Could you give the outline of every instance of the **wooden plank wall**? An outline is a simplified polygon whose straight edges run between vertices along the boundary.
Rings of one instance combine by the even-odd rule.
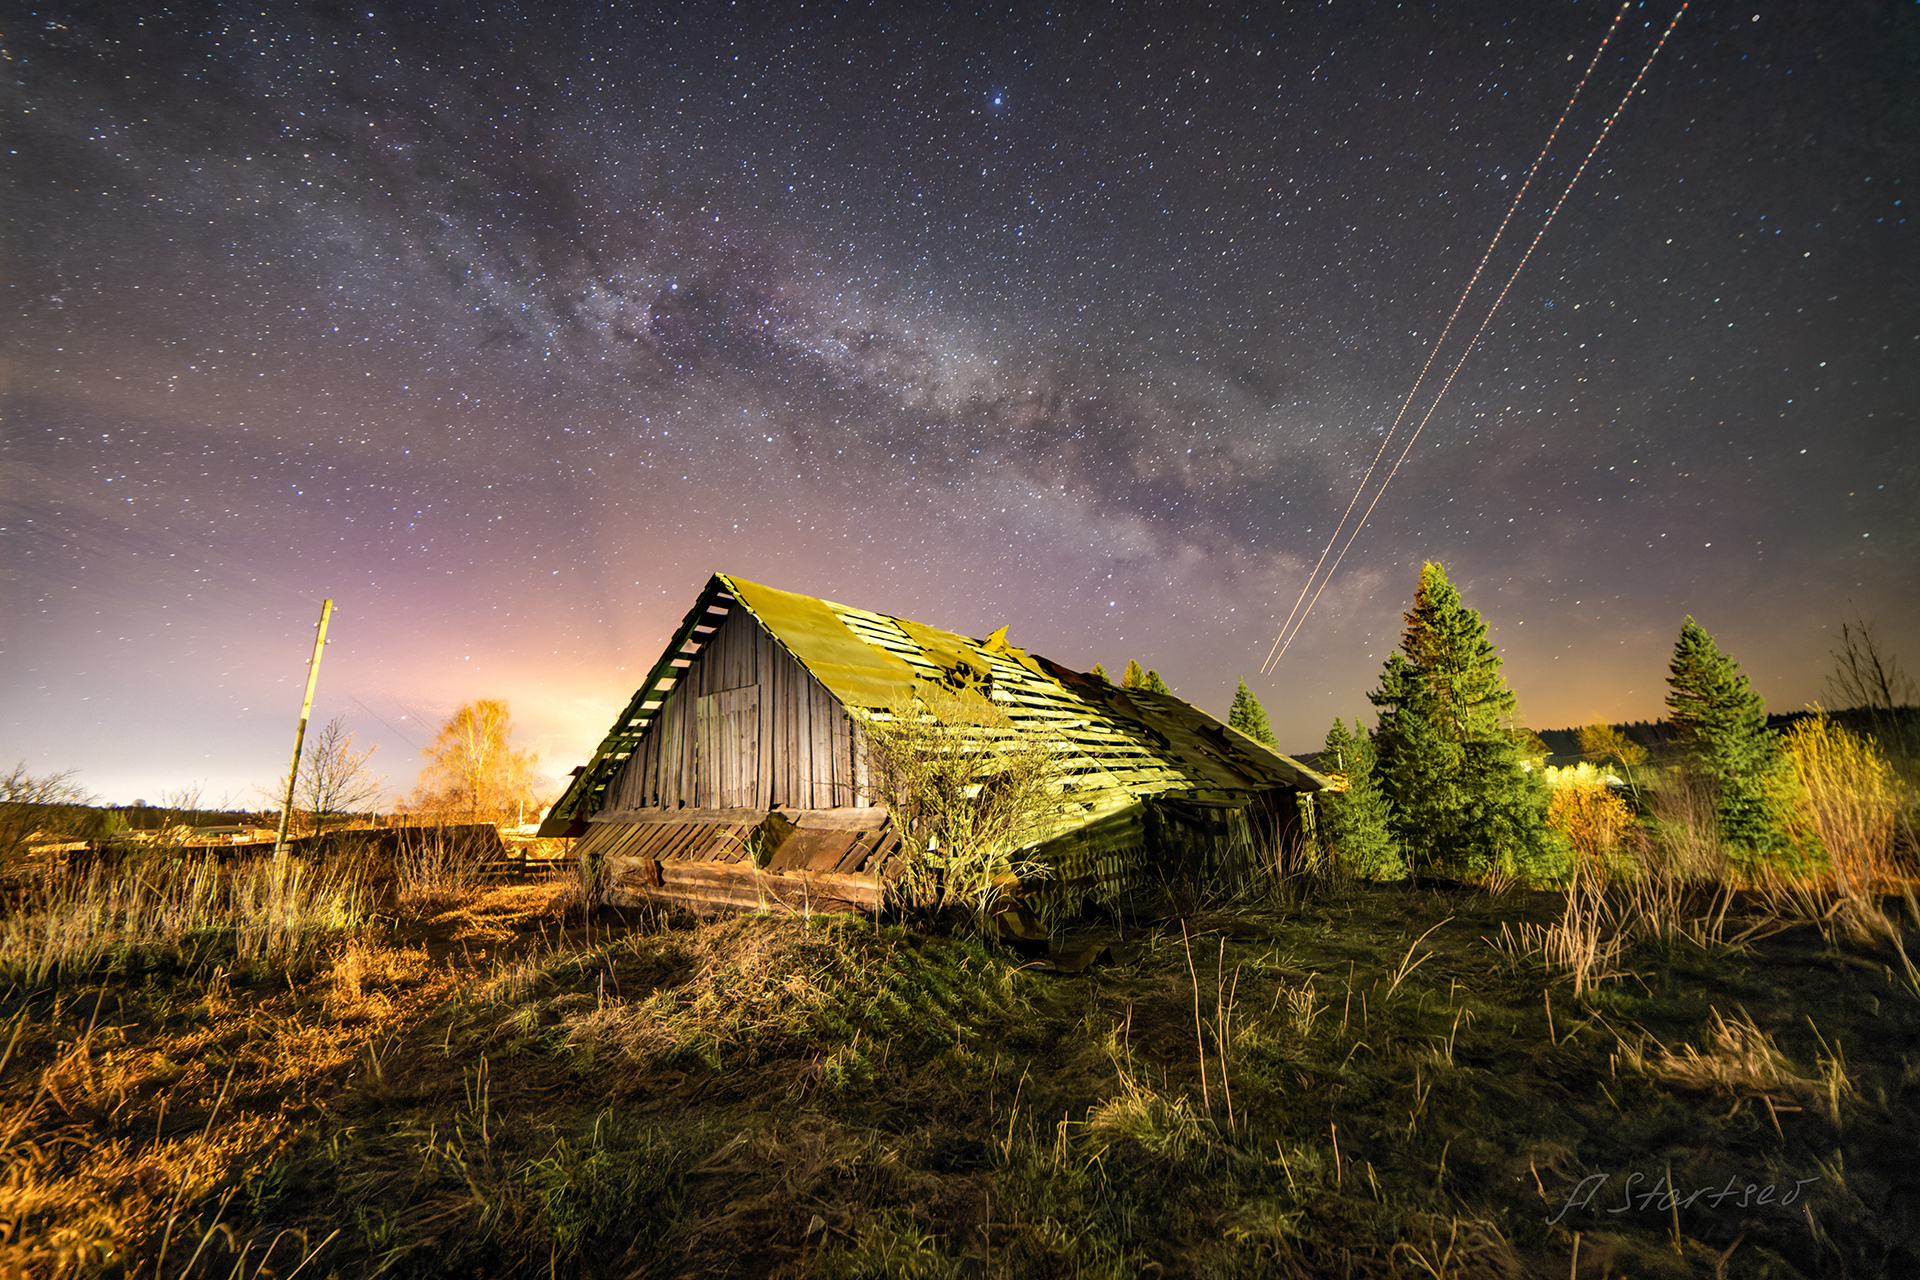
[[[863,780],[855,728],[842,705],[743,608],[734,603],[727,618],[694,657],[607,792],[606,813],[641,808],[832,808],[866,803],[858,789]]]

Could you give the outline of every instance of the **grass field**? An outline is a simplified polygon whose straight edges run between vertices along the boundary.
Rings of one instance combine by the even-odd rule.
[[[1902,904],[1877,934],[1752,895],[1681,900],[1658,927],[1629,927],[1627,899],[1548,893],[1299,880],[1234,907],[1178,898],[1104,927],[1107,961],[1067,974],[961,931],[929,934],[850,917],[584,918],[571,883],[378,895],[339,871],[202,879],[178,865],[75,890],[4,920],[0,1068],[0,1259],[20,1274],[180,1276],[698,1275],[943,1276],[1899,1276],[1920,1274],[1920,988],[1908,962],[1917,923]]]

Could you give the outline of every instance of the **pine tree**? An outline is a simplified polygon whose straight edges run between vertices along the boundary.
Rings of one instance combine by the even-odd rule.
[[[1147,691],[1171,696],[1171,690],[1164,681],[1156,670],[1147,670],[1140,687]]]
[[[1251,692],[1242,678],[1231,705],[1228,720],[1229,726],[1266,745],[1277,749],[1278,742],[1271,729],[1268,718],[1256,696]]]
[[[1440,564],[1424,564],[1400,650],[1389,657],[1379,689],[1368,696],[1381,711],[1374,739],[1381,788],[1392,805],[1394,830],[1416,868],[1476,879],[1497,865],[1532,880],[1555,875],[1554,846],[1543,823],[1547,797],[1543,780],[1525,770],[1511,724],[1517,701],[1500,674],[1501,663],[1478,613],[1465,605]]]
[[[1315,816],[1323,843],[1354,873],[1377,881],[1404,878],[1406,867],[1398,841],[1393,836],[1391,804],[1380,787],[1375,768],[1376,758],[1373,740],[1357,722],[1351,734],[1338,718],[1328,734],[1321,767],[1346,776],[1346,791],[1315,793]]]
[[[1088,674],[1099,683],[1110,686],[1111,682],[1102,664],[1096,662]]]
[[[1130,689],[1145,688],[1146,674],[1136,661],[1130,659],[1123,673],[1121,684],[1122,688]]]
[[[1764,702],[1734,662],[1721,653],[1711,636],[1690,617],[1685,618],[1670,667],[1668,706],[1678,742],[1701,772],[1717,783],[1716,817],[1721,840],[1751,854],[1767,854],[1779,845],[1783,837],[1767,800],[1767,781],[1783,764],[1777,737],[1768,729]]]

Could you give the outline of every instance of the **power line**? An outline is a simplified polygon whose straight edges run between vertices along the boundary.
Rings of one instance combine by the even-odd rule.
[[[1442,330],[1368,468],[1357,485],[1356,490],[1274,642],[1261,669],[1264,675],[1275,661],[1315,581],[1380,462],[1465,305],[1564,124],[1633,1],[1625,0],[1609,25],[1591,59],[1496,230]]]
[[[1381,484],[1332,565],[1315,589],[1313,577],[1318,576],[1320,564],[1325,564],[1325,550],[1302,592],[1302,598],[1306,597],[1307,590],[1313,588],[1313,593],[1302,612],[1298,601],[1276,640],[1262,669],[1263,674],[1267,673],[1285,653],[1305,623],[1313,608],[1367,522],[1384,493],[1409,455],[1413,446],[1477,344],[1516,280],[1581,177],[1602,145],[1633,95],[1639,88],[1654,61],[1677,26],[1688,7],[1689,0],[1683,0],[1673,17],[1641,68],[1604,124],[1593,145],[1546,216],[1533,239],[1460,355],[1435,398],[1410,436],[1386,478]],[[1405,412],[1405,404],[1397,417],[1393,425],[1356,493],[1354,501],[1349,503],[1348,514],[1365,488],[1379,460]],[[1480,265],[1453,312],[1456,317],[1473,287],[1506,226],[1504,218]],[[1444,330],[1415,384],[1415,391],[1424,378],[1447,335]],[[1591,73],[1613,32],[1611,25],[1608,32],[1588,69],[1587,76]],[[1338,539],[1340,528],[1347,522],[1344,514],[1329,544]],[[1544,147],[1541,154],[1532,168],[1536,171],[1547,153]],[[1554,133],[1558,131],[1566,116],[1564,109],[1560,121],[1555,124]],[[1623,5],[1621,13],[1616,15],[1614,26],[1618,23],[1627,6]],[[1446,327],[1450,331],[1453,321],[1451,316]],[[1410,391],[1408,398],[1410,404],[1414,393]],[[1511,218],[1513,210],[1509,208],[1507,218]],[[1577,87],[1573,97],[1577,98],[1579,91]],[[1554,138],[1550,133],[1548,147]],[[1581,85],[1585,83],[1586,75],[1582,76]],[[1534,174],[1530,169],[1528,182]],[[1573,98],[1568,105],[1572,106]]]

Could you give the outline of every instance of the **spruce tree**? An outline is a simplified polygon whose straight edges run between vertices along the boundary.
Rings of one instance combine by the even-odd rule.
[[[1268,718],[1256,696],[1251,692],[1242,678],[1231,705],[1228,720],[1229,726],[1266,745],[1277,749],[1278,742],[1271,729]]]
[[[1478,613],[1465,605],[1440,564],[1428,561],[1424,566],[1399,653],[1389,656],[1379,688],[1368,696],[1381,711],[1374,739],[1381,788],[1393,807],[1393,827],[1416,869],[1476,879],[1496,865],[1535,881],[1555,875],[1554,849],[1543,822],[1547,797],[1543,779],[1526,771],[1511,726],[1517,701],[1500,674],[1501,663]]]
[[[1678,742],[1700,771],[1717,784],[1716,819],[1721,839],[1745,854],[1767,854],[1784,839],[1767,800],[1767,781],[1783,764],[1776,736],[1768,728],[1764,702],[1739,668],[1718,649],[1711,636],[1690,617],[1685,618],[1670,667],[1668,707]]]
[[[1096,662],[1088,674],[1101,684],[1110,686],[1111,682],[1102,664]]]
[[[1315,793],[1315,814],[1322,842],[1355,874],[1374,880],[1400,879],[1406,875],[1406,864],[1392,830],[1392,808],[1376,777],[1374,742],[1357,721],[1351,734],[1338,718],[1328,734],[1321,761],[1322,769],[1344,775],[1347,785],[1344,791]]]
[[[1156,670],[1147,670],[1140,687],[1148,691],[1171,696],[1171,689],[1164,681]]]
[[[1146,674],[1137,661],[1129,659],[1122,676],[1121,687],[1127,689],[1146,688]]]

